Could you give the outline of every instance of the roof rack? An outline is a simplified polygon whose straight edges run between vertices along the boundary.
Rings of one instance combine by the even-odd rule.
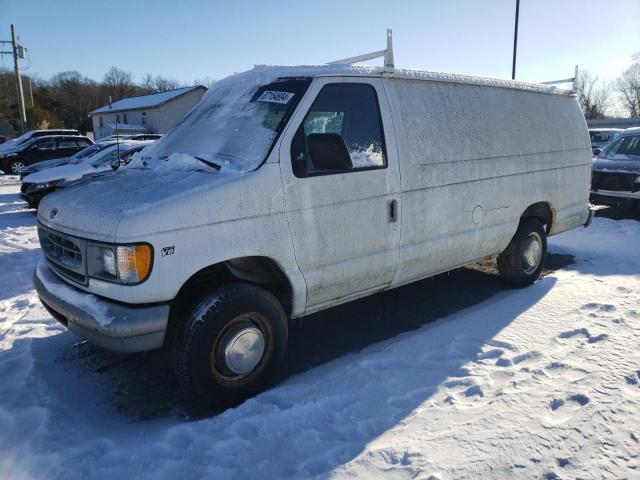
[[[552,85],[568,83],[572,83],[572,92],[576,92],[577,90],[578,68],[577,64],[575,67],[574,76],[573,78],[549,81],[544,82],[540,82],[540,84],[545,85]]]
[[[382,57],[384,57],[384,65],[383,74],[388,75],[392,75],[394,71],[394,64],[392,40],[392,29],[387,29],[386,39],[387,45],[386,49],[378,51],[338,60],[327,63],[333,65],[348,65],[357,63]]]

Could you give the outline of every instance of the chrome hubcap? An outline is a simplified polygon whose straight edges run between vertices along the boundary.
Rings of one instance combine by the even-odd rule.
[[[235,375],[244,375],[252,371],[258,364],[262,358],[265,351],[265,341],[264,336],[258,328],[254,327],[248,327],[240,330],[229,338],[224,347],[224,357],[226,365]]]
[[[25,167],[24,163],[20,162],[14,162],[16,163],[12,163],[11,166],[12,173],[16,174],[20,173],[21,170],[25,168]]]
[[[542,240],[540,236],[537,232],[532,232],[528,235],[523,252],[523,264],[525,273],[529,274],[535,271],[538,267],[541,261],[542,255]]]

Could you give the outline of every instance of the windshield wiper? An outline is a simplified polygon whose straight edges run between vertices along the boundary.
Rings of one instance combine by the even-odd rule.
[[[208,166],[216,170],[216,171],[220,171],[221,170],[221,166],[215,163],[196,156],[193,157],[195,158],[203,163]]]

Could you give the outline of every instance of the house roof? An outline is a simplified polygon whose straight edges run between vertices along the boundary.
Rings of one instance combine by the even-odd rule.
[[[199,89],[207,90],[205,86],[200,85],[195,86],[186,87],[150,94],[126,98],[117,101],[103,106],[90,112],[90,114],[105,113],[110,113],[123,111],[157,107],[189,92]]]

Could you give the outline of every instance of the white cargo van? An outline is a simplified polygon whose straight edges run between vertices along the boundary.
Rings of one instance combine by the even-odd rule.
[[[107,349],[128,352],[156,349],[171,342],[177,375],[187,389],[216,404],[236,401],[260,390],[283,357],[287,342],[287,320],[444,272],[497,253],[500,274],[510,283],[523,287],[536,280],[544,263],[547,236],[588,224],[591,146],[586,123],[574,95],[541,85],[410,70],[387,72],[374,67],[329,66],[312,67],[258,67],[218,82],[175,128],[114,175],[44,197],[38,212],[38,229],[44,257],[33,277],[41,300],[51,313],[76,334]]]

